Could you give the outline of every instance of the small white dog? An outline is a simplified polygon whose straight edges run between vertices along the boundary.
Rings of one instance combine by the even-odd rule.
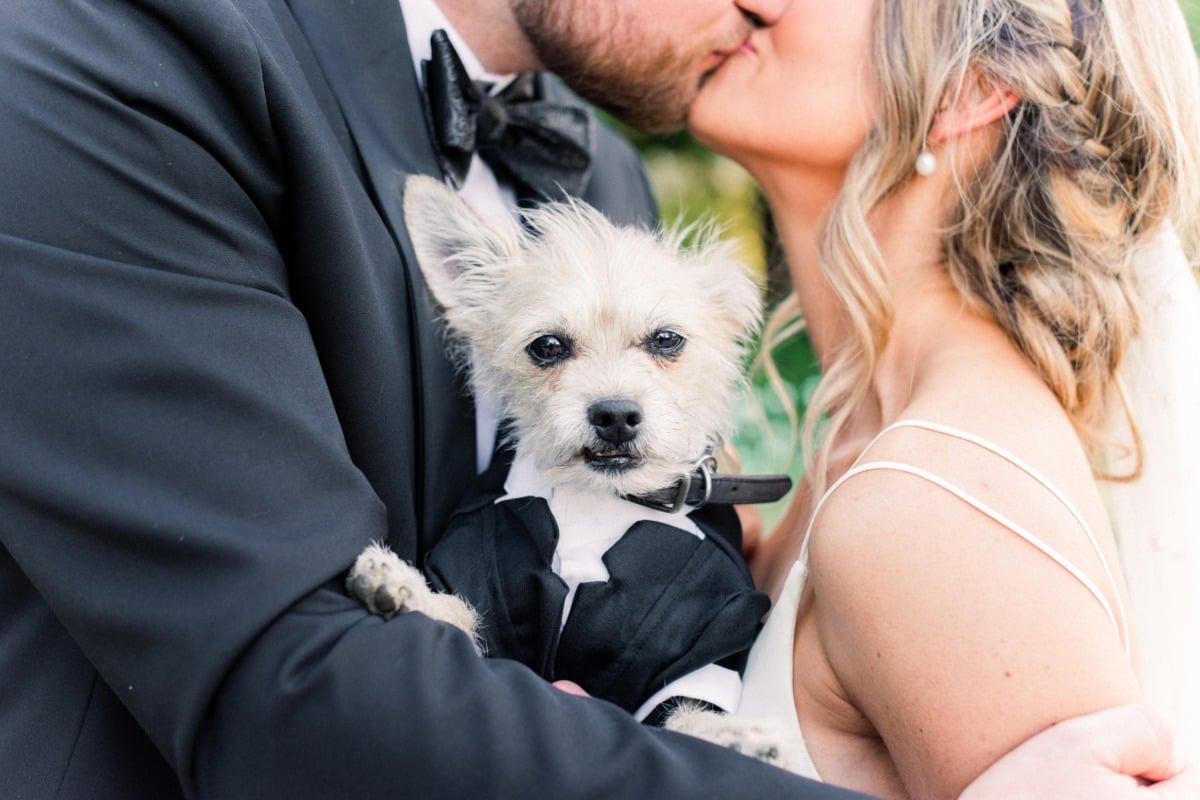
[[[518,658],[550,679],[567,678],[645,718],[685,698],[733,711],[740,692],[739,669],[767,606],[767,598],[754,590],[736,545],[703,528],[683,511],[708,502],[759,502],[780,496],[790,484],[784,476],[737,478],[714,474],[713,452],[731,423],[732,404],[742,380],[745,344],[760,319],[760,288],[726,245],[704,232],[695,246],[682,247],[683,235],[617,227],[583,203],[558,203],[525,213],[525,227],[488,225],[441,182],[413,177],[405,189],[404,210],[426,283],[442,310],[459,362],[469,366],[476,390],[499,399],[515,454],[502,487],[467,502],[426,562],[426,574],[444,593],[432,592],[421,573],[378,544],[363,551],[347,581],[350,591],[377,614],[419,611],[465,630],[487,654]],[[787,761],[777,736],[744,722],[731,735],[730,726],[677,714],[673,728],[705,727],[705,735],[779,764]]]

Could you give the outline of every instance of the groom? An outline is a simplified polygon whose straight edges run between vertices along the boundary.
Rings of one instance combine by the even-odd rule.
[[[346,597],[339,582],[356,554],[373,539],[418,562],[436,539],[465,482],[487,462],[494,425],[485,405],[475,415],[441,349],[400,207],[401,187],[411,173],[451,178],[482,214],[500,214],[513,202],[536,202],[552,192],[515,166],[462,152],[450,124],[435,144],[431,120],[458,118],[423,95],[418,62],[432,53],[431,31],[446,29],[470,78],[548,66],[631,122],[659,130],[678,125],[698,84],[757,25],[771,25],[787,0],[201,0],[132,0],[100,4],[12,0],[0,8],[0,376],[0,796],[83,798],[429,796],[548,797],[842,797],[841,791],[805,782],[697,741],[638,726],[617,708],[560,694],[514,663],[478,659],[464,637],[416,614],[382,624]],[[591,155],[561,182],[620,222],[653,221],[650,190],[628,146],[586,116],[558,84],[541,75],[537,93],[577,110],[548,112],[575,120]],[[1035,773],[1020,760],[995,779]]]

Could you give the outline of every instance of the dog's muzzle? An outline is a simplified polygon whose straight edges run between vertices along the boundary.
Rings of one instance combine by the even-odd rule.
[[[642,409],[635,401],[619,398],[610,398],[595,402],[588,409],[588,421],[596,438],[594,447],[584,448],[583,453],[585,464],[592,469],[601,472],[623,472],[641,465],[643,459],[637,454],[635,446],[643,416]]]

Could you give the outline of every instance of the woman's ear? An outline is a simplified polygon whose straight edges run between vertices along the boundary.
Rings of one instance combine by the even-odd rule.
[[[1013,90],[976,75],[973,79],[968,80],[953,102],[939,112],[928,134],[928,141],[937,143],[962,136],[989,125],[1008,114],[1020,101],[1019,95]]]

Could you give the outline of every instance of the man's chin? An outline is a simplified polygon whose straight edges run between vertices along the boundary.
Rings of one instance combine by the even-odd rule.
[[[597,100],[593,102],[621,123],[641,133],[655,135],[668,135],[684,130],[690,109],[690,102],[686,105],[668,111],[663,108],[648,108],[639,103],[637,107],[623,107],[616,104],[605,104]]]
[[[650,91],[634,92],[628,90],[636,84],[627,78],[619,86],[616,81],[598,82],[583,80],[570,84],[575,91],[591,103],[626,126],[643,133],[659,135],[674,133],[684,128],[691,106],[700,88],[700,78],[686,87],[682,84]]]

